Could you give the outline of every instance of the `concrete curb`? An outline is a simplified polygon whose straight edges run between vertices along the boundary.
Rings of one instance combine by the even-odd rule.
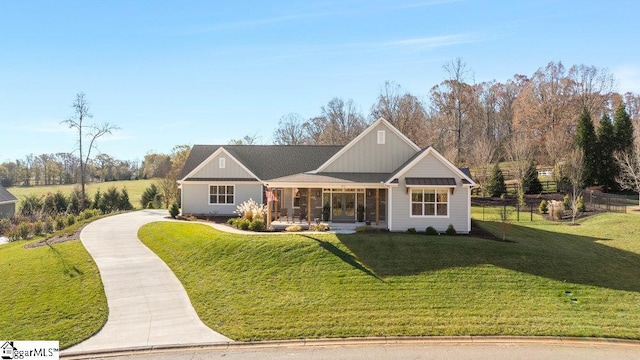
[[[100,357],[112,357],[147,353],[180,351],[189,350],[211,350],[215,349],[226,350],[253,348],[258,348],[330,346],[354,346],[363,345],[418,344],[432,345],[445,344],[487,344],[510,343],[530,343],[564,345],[574,344],[591,345],[607,345],[640,347],[640,340],[635,340],[611,338],[588,338],[553,336],[535,336],[531,337],[509,336],[443,336],[439,337],[383,337],[349,338],[308,339],[244,342],[235,342],[167,345],[116,349],[81,352],[73,352],[61,351],[61,358],[70,359],[88,359]]]

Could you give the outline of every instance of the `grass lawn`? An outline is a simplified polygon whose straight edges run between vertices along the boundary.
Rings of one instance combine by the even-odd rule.
[[[75,240],[50,246],[46,246],[30,249],[22,248],[29,241],[21,241],[0,245],[0,277],[3,289],[0,293],[0,339],[31,340],[59,340],[61,348],[65,348],[84,340],[98,331],[107,320],[108,310],[106,299],[98,270],[92,259],[79,240]]]
[[[168,264],[183,283],[201,319],[210,327],[236,340],[281,339],[359,336],[444,335],[547,335],[640,338],[640,231],[636,214],[603,214],[583,220],[580,226],[550,223],[540,219],[529,222],[503,224],[489,220],[479,221],[480,225],[498,234],[505,232],[509,243],[460,236],[456,237],[397,234],[311,235],[267,235],[245,236],[222,233],[202,224],[165,222],[146,225],[139,233],[144,242]]]
[[[145,189],[155,182],[155,179],[148,179],[144,180],[136,180],[118,181],[95,183],[90,183],[86,184],[87,194],[91,200],[98,189],[103,193],[114,185],[119,191],[124,187],[127,189],[131,203],[137,209],[141,208],[140,201],[142,195]],[[36,186],[28,187],[24,187],[18,186],[7,188],[19,200],[16,205],[16,209],[20,209],[21,201],[28,195],[44,195],[49,192],[53,193],[60,191],[67,196],[72,192],[75,187],[79,187],[79,184],[71,184],[67,185]]]

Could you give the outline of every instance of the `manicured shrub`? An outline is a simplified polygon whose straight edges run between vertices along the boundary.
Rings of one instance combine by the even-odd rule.
[[[241,219],[236,223],[236,227],[239,229],[244,230],[248,230],[250,225],[250,221],[246,219]]]
[[[492,172],[488,181],[486,185],[486,192],[492,197],[499,197],[506,193],[506,185],[504,176],[500,168],[498,163],[495,163],[493,169],[492,167]]]
[[[141,204],[143,208],[148,209],[158,209],[162,207],[162,196],[159,192],[158,188],[155,184],[151,184],[148,188],[145,189],[141,197]]]
[[[285,228],[286,233],[287,232],[298,232],[302,231],[302,229],[300,225],[291,225]]]
[[[55,229],[57,230],[61,230],[65,228],[65,217],[61,215],[60,215],[56,217],[55,222]]]
[[[20,239],[28,239],[32,233],[32,226],[30,223],[26,222],[22,222],[18,225],[17,230],[17,232],[19,236]]]
[[[310,231],[314,231],[323,232],[331,230],[328,224],[320,223],[318,224],[312,224],[309,228]]]
[[[66,218],[66,222],[67,226],[71,226],[71,225],[75,224],[76,220],[75,216],[73,214],[69,214]]]
[[[565,195],[562,201],[562,205],[564,210],[571,210],[571,202],[569,194]]]
[[[34,195],[28,195],[23,199],[19,213],[20,215],[28,217],[38,215],[42,211],[43,207],[43,202],[40,196]]]
[[[118,198],[117,210],[122,211],[128,211],[133,209],[133,205],[131,203],[129,198],[128,191],[123,187]]]
[[[178,204],[174,202],[171,206],[169,210],[169,215],[170,213],[171,218],[175,219],[179,213],[180,210],[179,209]]]
[[[546,214],[548,211],[548,204],[546,200],[544,199],[540,201],[539,208],[539,212],[542,214]]]
[[[438,235],[438,232],[434,227],[430,226],[428,227],[427,227],[425,231],[426,235]]]
[[[457,234],[457,232],[452,224],[451,225],[450,223],[445,232],[446,235],[453,236]]]
[[[37,236],[39,236],[43,235],[44,231],[44,225],[42,221],[36,221],[33,225],[33,234]]]
[[[579,195],[577,199],[577,211],[580,212],[584,212],[586,211],[586,207],[584,203],[584,199],[582,195]]]
[[[564,214],[563,205],[564,207],[563,203],[556,201],[552,201],[549,207],[550,217],[554,220],[562,220],[562,218]]]
[[[100,210],[98,209],[86,209],[79,213],[78,218],[78,219],[83,220],[89,219],[100,215]]]
[[[249,230],[254,231],[262,231],[265,229],[266,225],[263,219],[254,219],[254,220],[250,222],[249,229]]]
[[[418,233],[417,232],[415,227],[410,227],[412,228],[408,228],[407,233],[412,234]]]
[[[73,214],[78,214],[80,211],[80,197],[81,195],[79,190],[78,189],[74,189],[74,190],[69,196],[68,202],[67,211]]]
[[[531,162],[527,171],[523,179],[523,188],[526,194],[538,194],[542,192],[542,185],[538,178],[537,174],[537,170],[535,162]]]
[[[51,217],[47,217],[43,222],[44,226],[44,232],[47,233],[52,233],[55,229],[53,220]]]
[[[52,197],[55,211],[56,214],[65,212],[68,208],[68,203],[67,198],[61,191],[57,191]]]
[[[12,225],[10,220],[6,218],[0,218],[0,234],[4,234],[6,233],[11,229]]]
[[[240,218],[230,218],[225,222],[230,225],[235,226],[235,222]]]

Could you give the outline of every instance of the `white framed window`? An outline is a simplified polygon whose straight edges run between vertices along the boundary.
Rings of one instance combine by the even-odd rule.
[[[410,211],[410,217],[449,217],[449,188],[411,188]]]
[[[300,189],[296,188],[293,189],[292,204],[293,208],[299,208],[300,206]]]
[[[235,204],[235,185],[209,185],[209,204]]]
[[[384,130],[380,130],[378,131],[377,132],[377,144],[385,144],[385,136],[386,134]]]
[[[219,159],[219,168],[221,168],[222,169],[226,167],[226,158],[222,157],[220,158]]]

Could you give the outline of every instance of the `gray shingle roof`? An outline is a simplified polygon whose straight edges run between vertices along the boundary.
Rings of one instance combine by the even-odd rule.
[[[5,189],[4,187],[0,186],[0,203],[4,203],[17,202],[17,198]]]
[[[181,180],[192,171],[212,154],[221,147],[227,151],[258,177],[262,180],[266,180],[315,170],[344,146],[306,145],[194,145],[179,176]]]

